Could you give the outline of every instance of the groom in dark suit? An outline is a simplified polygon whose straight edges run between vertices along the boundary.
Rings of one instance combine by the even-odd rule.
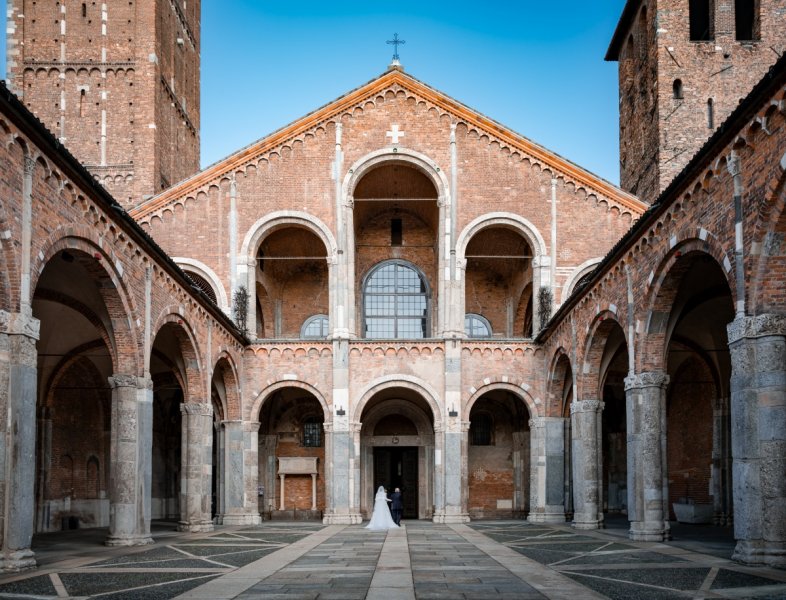
[[[396,487],[394,491],[391,495],[391,501],[390,508],[393,520],[398,525],[400,525],[403,509],[402,495],[400,491],[400,488]]]

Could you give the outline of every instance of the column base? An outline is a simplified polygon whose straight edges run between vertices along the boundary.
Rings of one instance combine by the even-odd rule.
[[[461,514],[439,514],[433,516],[432,522],[440,524],[461,524],[470,522],[470,518],[468,514],[463,513]]]
[[[211,532],[214,531],[214,525],[211,520],[206,522],[196,522],[192,523],[186,522],[180,522],[178,525],[178,531],[182,532],[199,533]]]
[[[111,535],[105,540],[104,545],[114,547],[125,546],[138,546],[154,544],[153,538],[148,534],[129,534],[127,535]]]
[[[17,551],[5,553],[0,556],[0,571],[5,572],[16,572],[33,569],[37,566],[36,560],[33,551],[29,549],[25,549]]]
[[[594,530],[601,529],[604,527],[602,519],[588,517],[584,515],[576,514],[575,513],[573,522],[571,524],[573,528],[580,530]]]
[[[526,520],[531,523],[553,523],[555,524],[560,523],[564,524],[566,520],[564,512],[530,512]]]
[[[629,532],[629,539],[634,541],[661,542],[667,539],[668,532],[664,527],[663,522],[650,523],[638,522],[631,522],[631,526]]]
[[[259,525],[261,522],[261,516],[258,514],[226,514],[219,517],[220,523],[223,525],[235,526],[236,525]]]
[[[358,513],[354,513],[350,514],[328,514],[324,516],[322,522],[326,525],[350,525],[359,524],[363,522],[362,516]]]
[[[786,567],[786,542],[770,542],[762,540],[739,540],[736,545],[735,550],[731,559],[744,564],[755,565],[763,565],[774,567],[782,568]]]

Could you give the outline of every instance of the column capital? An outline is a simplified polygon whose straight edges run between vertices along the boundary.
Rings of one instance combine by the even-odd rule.
[[[213,416],[213,409],[212,404],[195,402],[189,402],[180,404],[181,414],[204,416]]]
[[[253,433],[258,433],[261,425],[261,423],[257,421],[241,421],[243,430],[244,432]]]
[[[144,389],[153,390],[153,382],[151,378],[142,377],[126,374],[114,374],[107,379],[111,389],[126,388]]]
[[[666,373],[660,372],[644,372],[627,376],[624,380],[626,390],[651,387],[656,387],[665,388],[668,384],[671,378]]]
[[[727,325],[728,342],[730,345],[745,338],[755,338],[771,336],[786,336],[786,315],[765,314],[750,317],[746,316],[738,317],[733,321]]]
[[[601,401],[596,399],[588,399],[586,400],[576,400],[571,403],[570,410],[571,414],[577,413],[594,412],[601,412],[606,405]]]
[[[24,157],[24,171],[25,175],[32,175],[36,162],[34,158],[28,155]]]
[[[0,309],[0,333],[15,335],[22,335],[33,339],[38,340],[40,336],[40,321],[36,318],[19,313],[11,313]]]
[[[541,416],[531,418],[528,422],[530,429],[539,428],[544,428],[546,425],[546,418]]]

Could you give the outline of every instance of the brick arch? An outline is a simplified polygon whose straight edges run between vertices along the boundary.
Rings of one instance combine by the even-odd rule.
[[[427,382],[416,377],[405,375],[390,375],[376,379],[362,389],[358,395],[359,399],[350,413],[351,422],[360,422],[366,405],[376,394],[387,389],[399,387],[414,391],[426,401],[431,409],[434,425],[436,430],[442,422],[443,416],[437,400],[440,396],[434,388]]]
[[[185,271],[191,271],[202,277],[211,284],[216,293],[219,307],[228,313],[230,305],[225,287],[215,271],[205,264],[197,259],[182,257],[173,257],[172,260]]]
[[[547,246],[543,237],[535,225],[520,215],[504,212],[493,212],[477,217],[465,227],[457,237],[457,261],[465,261],[466,248],[473,237],[482,230],[492,227],[502,227],[514,230],[528,241],[536,257],[544,256],[548,254]]]
[[[325,424],[332,422],[332,414],[329,408],[327,401],[320,391],[314,386],[306,382],[298,380],[281,380],[268,385],[261,391],[257,395],[252,404],[248,413],[245,417],[253,421],[259,421],[259,416],[264,403],[277,391],[287,388],[299,388],[311,394],[316,398],[323,410]]]
[[[212,371],[214,375],[220,372],[226,393],[225,405],[222,406],[224,419],[242,418],[242,414],[237,366],[231,355],[226,352],[222,352],[214,362],[214,367]]]
[[[436,189],[439,202],[445,202],[449,195],[449,186],[447,178],[444,172],[437,163],[426,155],[406,148],[397,147],[381,149],[367,154],[356,161],[348,170],[343,180],[342,187],[342,197],[347,198],[353,196],[355,188],[360,180],[373,169],[389,162],[402,163],[419,171],[428,177]]]
[[[56,386],[71,366],[85,356],[85,354],[93,350],[100,349],[106,345],[103,341],[95,340],[72,349],[64,356],[60,359],[53,369],[47,381],[42,390],[46,395],[44,402],[45,407],[51,405],[54,390]]]
[[[416,427],[420,436],[433,436],[434,431],[434,427],[429,420],[427,414],[421,407],[406,401],[391,399],[379,404],[369,409],[368,414],[364,416],[364,420],[362,424],[362,437],[372,436],[377,424],[383,418],[392,414],[402,416],[410,420]]]
[[[183,380],[186,384],[184,391],[184,403],[197,401],[208,402],[210,397],[204,398],[206,387],[204,370],[200,358],[201,354],[194,330],[186,318],[179,313],[179,306],[167,306],[156,320],[152,329],[151,352],[156,339],[164,327],[171,325],[184,363],[184,371],[181,375]],[[152,355],[145,358],[146,367],[149,368]]]
[[[536,402],[528,392],[521,387],[509,382],[499,381],[486,383],[474,391],[466,401],[462,418],[468,420],[473,406],[480,398],[489,392],[497,390],[502,390],[510,392],[519,398],[526,405],[531,419],[538,416],[538,411]]]
[[[597,400],[601,398],[601,383],[604,374],[602,360],[607,343],[613,331],[618,328],[622,333],[624,342],[630,356],[631,345],[625,329],[615,313],[609,310],[605,310],[596,315],[592,321],[584,342],[584,351],[583,360],[579,361],[577,366],[582,365],[581,375],[574,371],[578,390],[576,400]]]
[[[640,372],[657,371],[665,371],[669,339],[667,328],[675,299],[687,270],[691,265],[690,261],[682,260],[688,255],[702,255],[711,257],[724,275],[734,302],[735,299],[735,287],[729,256],[713,236],[701,234],[707,239],[695,238],[686,238],[679,241],[673,240],[672,247],[652,273],[652,284],[647,298],[644,304],[647,308],[645,328],[638,341],[636,367]]]
[[[246,258],[248,262],[256,261],[256,252],[259,246],[266,237],[277,230],[289,227],[300,227],[316,235],[324,244],[329,264],[334,261],[337,254],[337,245],[334,235],[323,221],[309,213],[298,211],[277,211],[268,214],[254,223],[248,230],[244,238],[239,256]]]
[[[780,160],[780,172],[771,193],[762,210],[755,231],[759,234],[752,241],[761,245],[765,250],[760,253],[757,261],[752,270],[752,281],[750,285],[748,314],[756,315],[773,312],[782,314],[786,312],[786,306],[778,304],[772,301],[773,293],[777,292],[783,284],[782,279],[771,266],[777,257],[769,256],[766,250],[776,233],[786,233],[786,152]]]
[[[140,375],[142,372],[139,353],[139,341],[135,329],[130,325],[138,320],[138,315],[133,296],[127,288],[111,257],[111,249],[106,247],[105,243],[95,238],[95,230],[84,225],[71,224],[57,228],[42,245],[31,265],[31,277],[30,288],[33,295],[46,265],[61,251],[68,251],[74,254],[80,254],[89,258],[81,263],[90,277],[95,281],[113,328],[110,334],[103,325],[99,331],[104,330],[113,359],[113,366],[116,373]]]
[[[576,267],[563,284],[562,291],[561,303],[564,303],[572,293],[577,283],[586,275],[587,275],[596,269],[598,265],[602,262],[602,257],[589,259]]]
[[[562,404],[565,391],[563,386],[566,373],[566,366],[570,368],[571,378],[571,384],[575,383],[575,376],[576,370],[571,362],[569,354],[564,347],[559,347],[553,355],[549,371],[549,378],[547,382],[547,390],[546,415],[558,416],[563,416],[566,408]]]

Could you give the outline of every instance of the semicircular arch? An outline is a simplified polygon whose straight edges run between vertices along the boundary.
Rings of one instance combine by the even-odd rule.
[[[351,414],[351,422],[360,422],[365,408],[369,401],[380,392],[396,387],[408,389],[417,393],[427,402],[432,411],[435,428],[442,422],[442,412],[437,401],[440,396],[432,385],[417,377],[405,375],[387,375],[372,381],[359,392]]]
[[[256,395],[245,417],[251,421],[258,422],[260,413],[265,402],[277,391],[288,388],[296,388],[301,389],[311,394],[316,398],[323,410],[324,416],[324,423],[332,422],[332,416],[326,399],[316,386],[304,381],[298,380],[281,380],[269,384]]]

